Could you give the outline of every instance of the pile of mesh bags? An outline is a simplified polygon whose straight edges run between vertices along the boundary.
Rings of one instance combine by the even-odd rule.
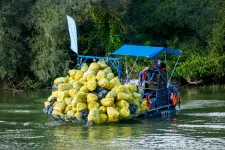
[[[73,116],[79,119],[86,117],[89,122],[97,123],[116,122],[122,119],[126,119],[131,116],[137,116],[141,113],[145,113],[148,109],[146,100],[141,101],[141,94],[138,93],[136,85],[128,84],[122,85],[118,77],[113,73],[111,68],[107,65],[105,61],[100,61],[96,62],[92,62],[89,67],[85,62],[82,66],[80,70],[73,69],[68,71],[68,77],[60,77],[54,80],[53,90],[51,95],[44,104],[46,109],[48,109],[48,115],[65,115],[73,117]]]

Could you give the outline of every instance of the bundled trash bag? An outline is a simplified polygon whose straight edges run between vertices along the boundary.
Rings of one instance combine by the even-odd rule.
[[[52,112],[52,115],[63,115],[63,113],[54,109]]]
[[[72,110],[75,114],[77,112],[77,108],[73,106],[70,105],[71,107],[72,108],[68,111]]]
[[[89,80],[87,83],[87,87],[90,91],[94,91],[96,89],[97,85],[97,84],[95,80]]]
[[[107,68],[107,65],[105,61],[98,61],[98,63],[97,63],[102,71],[104,69]]]
[[[103,89],[101,92],[105,98],[106,94],[107,96],[108,90],[107,89]]]
[[[93,70],[89,70],[85,72],[84,71],[83,78],[87,78],[89,75],[93,75],[94,77],[96,74],[97,73]]]
[[[97,102],[91,102],[89,103],[88,104],[88,108],[89,110],[94,109],[98,109],[99,107],[99,103]]]
[[[130,91],[131,92],[137,92],[137,86],[134,84],[125,84],[124,86],[128,88]]]
[[[87,101],[88,103],[93,102],[99,101],[98,100],[98,96],[94,93],[89,93],[87,96]]]
[[[59,112],[63,112],[66,107],[66,104],[64,102],[60,102],[59,104],[58,102],[54,108],[54,110],[58,111]]]
[[[106,114],[100,114],[100,118],[99,123],[105,123],[107,121],[108,117]]]
[[[62,91],[69,90],[73,88],[73,87],[74,86],[69,83],[62,83],[58,85],[58,91]]]
[[[52,99],[51,97],[50,104],[48,105],[52,106],[53,106],[53,105],[57,100],[54,96]]]
[[[105,114],[107,110],[105,106],[100,106],[99,109],[99,113],[101,114]]]
[[[108,89],[110,89],[110,90],[114,88],[116,86],[117,86],[121,85],[120,81],[118,77],[116,77],[111,80],[109,82],[110,85]],[[117,90],[117,92],[118,92],[118,91]]]
[[[138,107],[135,112],[135,114],[139,114],[140,112],[140,107]]]
[[[116,90],[119,94],[119,92],[124,92],[125,90],[123,85],[118,85],[116,89]]]
[[[77,71],[76,69],[71,69],[73,70],[69,70],[68,73],[70,76],[70,77],[74,77],[76,75]]]
[[[74,88],[73,88],[69,90],[69,96],[72,98],[77,94],[79,90],[78,90]]]
[[[65,77],[59,77],[54,80],[54,85],[58,84],[59,83],[66,83],[67,82],[67,78]]]
[[[128,107],[123,107],[119,112],[120,119],[121,118],[128,118],[130,114],[130,111]]]
[[[82,99],[76,96],[77,97],[74,97],[71,103],[71,107],[72,106],[76,107],[78,103],[86,103],[86,99]]]
[[[79,91],[76,96],[77,98],[82,99],[85,103],[87,99],[87,93],[83,92],[81,92]]]
[[[79,92],[89,93],[89,89],[87,88],[87,84],[84,84],[79,90]]]
[[[65,98],[64,101],[66,104],[71,106],[72,100],[73,100],[72,97],[67,97],[69,98]]]
[[[96,78],[98,81],[103,78],[106,78],[107,76],[107,75],[104,71],[100,70],[99,70],[96,76]]]
[[[73,110],[69,110],[68,112],[67,110],[67,115],[74,116],[75,116],[75,114]]]
[[[112,69],[108,66],[109,67],[106,67],[103,71],[107,73],[108,75],[108,73],[112,73]]]
[[[82,110],[80,115],[82,115],[80,116],[84,118],[88,116],[88,111],[86,110]]]
[[[108,91],[108,89],[103,88],[99,88],[95,91],[99,94],[97,94],[99,100],[103,98],[107,95]],[[99,91],[99,92],[98,93],[98,91]]]
[[[106,107],[109,107],[114,105],[114,98],[104,98],[101,100],[101,104]]]
[[[123,100],[116,102],[116,106],[122,109],[123,108],[125,107],[129,108],[129,103],[127,101]]]
[[[57,101],[59,102],[63,102],[66,97],[69,97],[69,91],[58,91],[58,96]]]
[[[88,65],[85,63],[84,63],[81,68],[81,71],[84,72],[88,70]]]
[[[64,114],[68,114],[66,113],[71,110],[71,106],[68,106],[68,104],[64,110]]]
[[[94,80],[96,81],[96,78],[94,74],[88,74],[86,78],[87,78],[87,81]]]
[[[146,106],[140,106],[140,111],[141,113],[145,113],[149,108]]]
[[[87,104],[83,103],[78,103],[76,109],[77,107],[77,111],[82,112],[80,111],[87,110]]]
[[[52,95],[50,96],[57,98],[58,96],[58,91],[56,90],[57,91],[52,91]]]
[[[133,104],[130,104],[129,106],[130,114],[135,114],[136,110],[137,110],[138,106]]]
[[[129,95],[123,92],[119,92],[117,96],[117,100],[128,100],[129,99]]]
[[[74,89],[75,89],[79,91],[80,89],[84,84],[80,81],[76,81],[75,83],[74,81],[73,88]]]
[[[107,107],[108,121],[109,122],[114,122],[118,121],[119,117],[119,112],[113,107]]]
[[[90,122],[99,123],[100,121],[100,114],[98,109],[94,109],[90,110],[90,111],[88,115],[88,122]]]
[[[97,86],[94,92],[98,93],[102,91],[102,90],[106,90],[106,89],[99,86]]]
[[[134,98],[142,99],[141,98],[141,94],[134,92],[132,94]]]
[[[94,63],[91,63],[88,69],[89,70],[93,70],[97,72],[98,72],[100,67],[99,66],[96,62],[92,62]]]
[[[78,70],[75,76],[75,80],[78,81],[79,81],[79,78],[80,80],[83,76],[83,72],[79,70]]]
[[[148,100],[144,99],[141,104],[141,106],[147,106],[147,101]]]
[[[107,93],[106,98],[116,98],[118,94],[117,91],[112,89],[111,91]]]
[[[44,104],[45,108],[49,106],[50,104],[50,102],[49,101],[45,101]]]
[[[55,82],[58,84],[53,84],[52,87],[52,91],[57,91],[58,89],[58,85],[62,84],[64,82],[57,82],[59,83]]]
[[[112,73],[108,73],[106,77],[106,79],[110,81],[111,80],[114,78],[114,74]]]
[[[110,85],[108,80],[104,78],[101,78],[98,82],[98,86],[99,86],[103,88],[109,88],[109,84]]]
[[[47,111],[47,114],[50,115],[51,115],[53,111],[53,107],[51,106],[50,105]]]

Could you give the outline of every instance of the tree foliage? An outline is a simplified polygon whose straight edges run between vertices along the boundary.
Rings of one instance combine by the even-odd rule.
[[[68,44],[68,40],[66,32],[65,11],[65,6],[61,4],[54,0],[39,0],[31,10],[31,15],[30,24],[33,29],[32,35],[33,35],[30,39],[30,46],[32,50],[33,58],[31,65],[31,69],[38,78],[42,81],[47,81],[53,78],[60,76],[65,75],[68,69],[68,65],[70,61],[67,48]]]
[[[0,62],[0,76],[2,79],[5,78],[21,78],[29,72],[29,64],[31,60],[30,55],[30,50],[27,46],[27,39],[29,35],[27,27],[26,27],[28,22],[27,18],[32,1],[26,0],[16,1],[18,0],[12,0],[8,1],[2,1],[0,12],[0,57],[1,55]]]
[[[128,44],[162,46],[174,49],[179,49],[183,51],[175,76],[182,78],[195,80],[209,78],[216,78],[216,81],[224,81],[225,55],[224,51],[225,45],[225,20],[224,16],[225,12],[225,1],[221,0],[191,0],[144,0],[140,1],[132,0],[118,0],[114,1],[102,0],[85,0],[79,1],[63,0],[4,0],[0,2],[0,56],[0,76],[2,80],[11,79],[22,80],[27,77],[35,80],[47,83],[57,77],[65,75],[69,68],[75,65],[76,60],[76,56],[69,48],[70,39],[69,38],[66,15],[72,16],[76,21],[78,32],[78,40],[79,54],[99,56],[108,56],[109,53],[115,50],[125,43]],[[167,56],[172,61],[168,62],[169,74],[172,70],[172,67],[175,63],[176,57]],[[128,68],[131,69],[135,59],[127,59]],[[138,62],[139,66],[146,65],[147,61],[140,59]]]

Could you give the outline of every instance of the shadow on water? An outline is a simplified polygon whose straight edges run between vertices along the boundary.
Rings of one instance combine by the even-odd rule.
[[[209,89],[182,89],[182,101],[181,110],[174,116],[170,118],[159,118],[135,120],[119,123],[112,123],[108,124],[87,126],[68,123],[61,123],[55,122],[49,117],[42,113],[43,103],[49,95],[49,92],[26,92],[14,93],[6,92],[0,93],[0,141],[1,149],[87,149],[144,149],[224,149],[225,145],[225,94],[223,90],[212,91],[211,93]]]

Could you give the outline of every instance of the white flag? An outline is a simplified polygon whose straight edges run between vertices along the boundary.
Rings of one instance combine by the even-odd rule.
[[[67,15],[68,26],[70,37],[71,44],[71,48],[74,52],[78,54],[78,50],[77,37],[77,31],[75,22],[72,17],[68,16]]]

